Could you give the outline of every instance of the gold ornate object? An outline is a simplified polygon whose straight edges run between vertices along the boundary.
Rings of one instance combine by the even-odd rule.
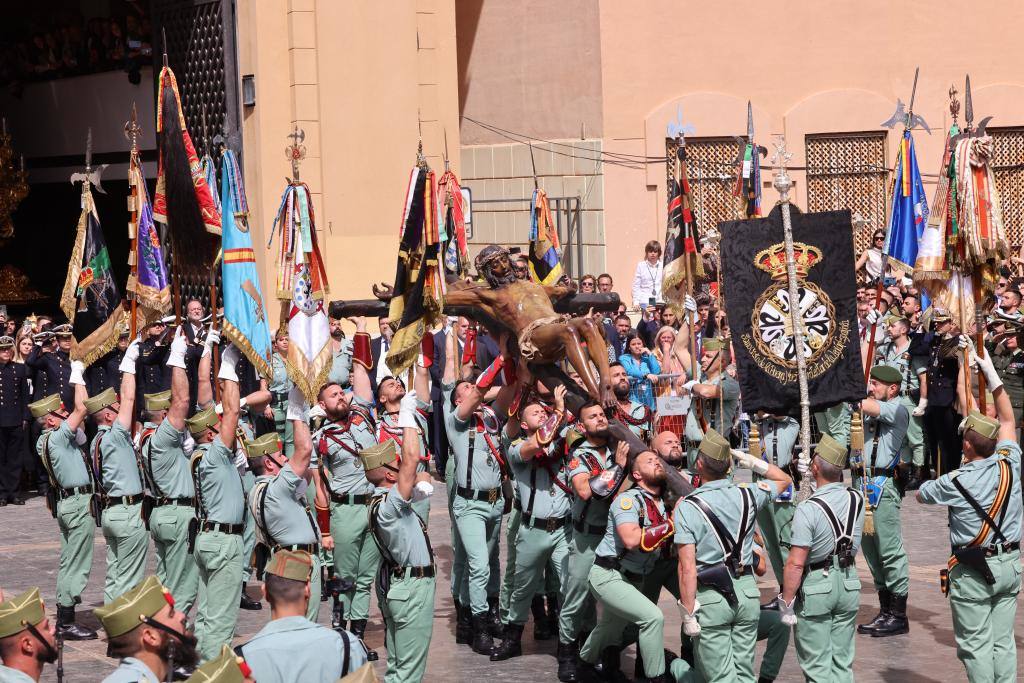
[[[867,472],[864,460],[864,437],[862,416],[859,410],[853,412],[851,419],[850,446],[850,460],[852,468],[855,458],[859,463],[861,474],[862,492],[865,498],[865,514],[863,528],[863,535],[873,535],[875,531],[872,508],[867,503],[868,498],[866,489],[867,481]]]
[[[18,166],[15,165],[15,153],[11,145],[11,137],[5,126],[0,135],[0,240],[8,240],[14,236],[14,226],[12,216],[14,211],[27,195],[29,191],[23,158]]]
[[[33,288],[28,277],[18,268],[11,264],[5,264],[0,269],[0,303],[7,304],[25,304],[46,299],[46,296]]]
[[[292,171],[292,178],[288,181],[293,184],[300,182],[299,166],[300,162],[305,159],[307,151],[303,144],[305,137],[304,130],[295,125],[293,132],[286,136],[292,140],[292,144],[286,148],[286,158],[290,160]]]
[[[755,419],[751,421],[748,439],[748,449],[751,456],[755,458],[761,458],[762,450],[757,420]]]

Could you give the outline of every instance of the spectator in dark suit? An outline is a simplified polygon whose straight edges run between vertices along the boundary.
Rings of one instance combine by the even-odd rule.
[[[85,373],[86,385],[90,396],[95,396],[108,388],[113,388],[116,392],[120,392],[121,376],[119,366],[129,343],[129,330],[125,327],[121,332],[117,346],[87,368]]]
[[[67,407],[74,405],[74,387],[69,383],[71,366],[69,356],[73,340],[72,326],[67,323],[53,328],[53,336],[49,338],[41,345],[36,346],[26,360],[26,365],[38,372],[42,370],[46,378],[44,391],[49,393],[40,394],[40,398],[53,393],[60,393],[62,403]]]
[[[371,347],[372,365],[368,372],[370,378],[373,394],[376,395],[377,384],[386,377],[392,374],[385,361],[393,336],[393,332],[387,317],[379,317],[378,322],[380,336],[371,340]]]
[[[632,324],[628,316],[624,314],[618,314],[614,320],[614,324],[605,324],[605,335],[609,346],[614,354],[610,357],[615,361],[626,351],[626,344]]]
[[[431,380],[431,401],[433,405],[430,433],[431,449],[435,456],[435,464],[438,476],[444,480],[449,448],[444,421],[444,398],[442,392],[442,381],[446,359],[446,341],[449,330],[454,330],[457,335],[457,348],[461,359],[466,332],[469,327],[469,320],[463,317],[459,317],[456,322],[434,334],[434,347],[433,362],[430,368]]]

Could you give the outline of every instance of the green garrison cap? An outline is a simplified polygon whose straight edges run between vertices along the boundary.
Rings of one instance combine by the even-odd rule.
[[[359,452],[359,456],[363,464],[365,471],[369,471],[396,461],[398,457],[395,440],[389,439],[379,444],[376,444]]]
[[[112,387],[108,387],[97,395],[85,399],[84,404],[89,415],[93,415],[105,408],[114,404],[117,400],[117,395]]]
[[[848,449],[830,436],[826,434],[822,434],[815,450],[815,455],[825,461],[841,469],[845,468],[847,461]]]
[[[43,621],[45,617],[45,612],[38,588],[31,588],[23,593],[1,603],[0,604],[0,638],[4,638],[18,633],[25,629],[27,624],[35,625]]]
[[[207,662],[198,667],[192,675],[187,679],[187,683],[244,683],[245,678],[251,676],[251,670],[242,658],[236,656],[228,645],[223,645],[218,657]]]
[[[965,434],[968,430],[972,430],[984,437],[990,439],[996,439],[999,431],[999,422],[992,418],[986,416],[977,411],[971,411],[964,420],[961,431]]]
[[[261,458],[267,455],[271,455],[281,450],[281,443],[276,431],[263,435],[253,440],[246,440],[245,445],[245,449],[249,458]]]
[[[133,588],[112,601],[94,610],[94,614],[100,621],[109,638],[114,638],[129,632],[140,625],[144,617],[152,617],[165,607],[174,603],[169,592],[154,575],[149,575]]]
[[[729,461],[731,458],[731,450],[729,442],[716,431],[713,429],[709,428],[699,446],[699,453],[718,461]]]
[[[713,351],[720,351],[726,348],[728,344],[727,340],[721,338],[713,337],[714,338],[709,338],[703,341],[702,346],[704,350]]]
[[[59,393],[54,393],[44,398],[29,404],[30,411],[33,418],[38,418],[43,417],[50,413],[62,409],[62,403]]]
[[[266,565],[265,572],[287,579],[302,582],[309,582],[313,565],[311,555],[305,551],[278,550],[271,558]]]
[[[144,404],[145,410],[150,411],[164,410],[169,409],[171,401],[171,390],[166,391],[144,394]]]
[[[889,384],[899,384],[903,381],[899,370],[893,367],[885,365],[875,365],[870,372],[870,377],[878,381]]]
[[[192,418],[187,418],[186,423],[191,434],[194,435],[200,434],[206,430],[216,425],[218,421],[218,417],[213,407],[197,412]]]

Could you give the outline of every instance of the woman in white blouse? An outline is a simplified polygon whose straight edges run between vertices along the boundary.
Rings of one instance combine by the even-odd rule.
[[[632,283],[632,298],[634,306],[643,309],[653,303],[661,300],[662,274],[662,264],[661,260],[662,250],[660,243],[656,240],[652,240],[645,245],[645,259],[638,263]]]

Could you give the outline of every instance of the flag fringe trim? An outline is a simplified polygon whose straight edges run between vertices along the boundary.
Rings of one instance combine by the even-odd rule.
[[[248,338],[237,327],[227,320],[225,318],[222,322],[221,333],[246,356],[261,377],[272,377],[272,372],[270,364],[266,358],[260,355],[258,351],[254,348]]]
[[[285,366],[289,377],[297,388],[302,392],[308,404],[313,406],[317,401],[317,396],[321,388],[327,381],[332,365],[332,351],[331,344],[327,343],[312,361],[305,358],[296,346],[290,346],[288,356],[285,360]],[[319,365],[320,369],[313,374],[313,369]],[[311,374],[313,378],[311,382],[309,378]]]
[[[60,307],[69,322],[73,322],[75,317],[77,298],[76,293],[79,279],[81,274],[88,217],[92,209],[92,203],[91,196],[86,191],[86,205],[81,212],[77,227],[77,232],[69,263],[69,268],[60,301]]]
[[[69,355],[72,360],[78,360],[88,367],[111,351],[116,346],[120,336],[120,327],[122,322],[127,320],[129,314],[124,308],[124,300],[119,307],[120,315],[114,313],[85,339],[80,342],[74,341]]]

